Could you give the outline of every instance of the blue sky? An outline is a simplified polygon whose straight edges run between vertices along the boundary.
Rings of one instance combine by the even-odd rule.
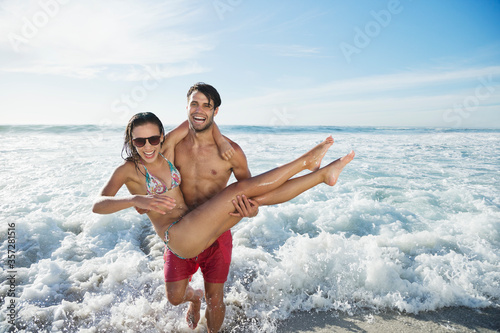
[[[203,81],[214,85],[220,92],[223,103],[216,119],[219,124],[269,125],[398,126],[479,127],[500,128],[500,1],[422,0],[353,1],[174,0],[168,1],[142,0],[37,0],[0,0],[0,104],[2,124],[124,124],[135,112],[152,111],[159,115],[165,124],[178,124],[186,118],[186,92],[193,82]]]

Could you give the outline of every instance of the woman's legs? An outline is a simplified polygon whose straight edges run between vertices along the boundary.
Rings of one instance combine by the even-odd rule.
[[[296,174],[306,169],[313,171],[315,171],[319,169],[322,159],[333,143],[333,139],[330,135],[326,140],[321,143],[308,152],[297,159],[284,165],[261,174],[238,182],[232,185],[237,189],[233,189],[234,192],[244,192],[248,196],[257,196],[273,190],[278,187]],[[228,192],[231,186],[230,186],[220,193]],[[237,193],[232,196],[233,198]]]
[[[324,183],[331,186],[335,185],[342,170],[354,157],[354,151],[343,157],[316,171],[306,175],[288,180],[285,183],[274,190],[253,198],[252,199],[258,202],[260,206],[279,204],[290,200],[309,189],[321,183]]]
[[[258,197],[274,190],[279,187],[292,176],[305,169],[317,170],[322,158],[334,140],[330,137],[322,143],[296,160],[258,176],[247,179],[229,186],[217,195],[185,216],[182,221],[171,228],[169,246],[174,252],[183,257],[188,258],[195,257],[214,242],[220,234],[234,226],[240,220],[229,215],[234,209],[231,201],[235,196],[244,194],[248,197]],[[332,182],[331,177],[335,181],[343,167],[354,157],[353,153],[349,160],[349,155],[329,165],[330,175],[325,171],[320,172],[325,182]],[[317,178],[311,178],[304,182],[308,184],[306,189],[311,187],[318,183]],[[282,197],[276,195],[276,200],[280,201]]]

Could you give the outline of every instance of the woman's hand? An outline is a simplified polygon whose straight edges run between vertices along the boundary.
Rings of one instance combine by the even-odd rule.
[[[171,210],[176,207],[175,199],[164,195],[136,195],[133,200],[134,206],[138,209],[150,211],[154,211],[161,214],[166,214],[165,210]]]
[[[141,214],[141,215],[149,212],[149,210],[147,209],[142,209],[135,206],[133,207],[136,209],[137,213]]]
[[[224,160],[229,161],[233,156],[235,152],[234,148],[232,146],[227,140],[223,140],[223,141],[218,143],[218,147],[219,153]]]

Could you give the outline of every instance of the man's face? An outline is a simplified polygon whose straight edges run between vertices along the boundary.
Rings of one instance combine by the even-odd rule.
[[[213,102],[209,101],[207,97],[202,93],[198,91],[194,91],[190,96],[188,100],[187,110],[188,112],[188,120],[191,126],[195,131],[200,132],[207,130],[213,124],[214,118],[218,111],[218,108],[214,110]]]

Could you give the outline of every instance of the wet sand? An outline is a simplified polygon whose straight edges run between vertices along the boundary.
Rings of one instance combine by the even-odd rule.
[[[282,333],[298,332],[302,333],[355,332],[413,333],[420,332],[478,332],[483,333],[500,332],[500,307],[492,308],[474,309],[462,307],[445,308],[437,311],[423,312],[416,315],[412,314],[403,314],[396,312],[368,312],[351,316],[337,312],[329,312],[295,313],[290,318],[279,325],[277,332]]]

